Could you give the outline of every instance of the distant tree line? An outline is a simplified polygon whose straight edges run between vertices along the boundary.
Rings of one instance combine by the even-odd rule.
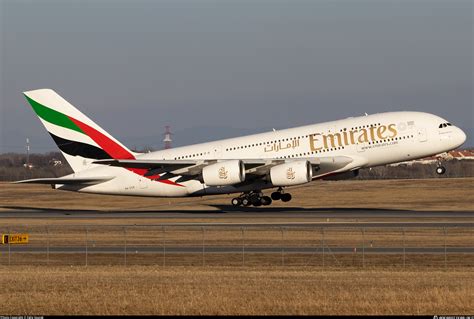
[[[12,153],[0,154],[0,181],[13,181],[27,179],[46,177],[58,177],[70,174],[73,172],[63,156],[60,152],[51,152],[43,154],[30,154],[29,159],[30,166],[26,165],[27,158],[25,154]],[[382,166],[360,170],[358,175],[355,179],[365,180],[368,179],[403,179],[426,178],[465,177],[474,177],[474,160],[461,160],[453,159],[442,162],[446,169],[446,173],[440,176],[435,173],[436,163],[430,164],[423,164],[416,162],[410,164],[401,164],[397,166]]]
[[[408,179],[431,178],[444,178],[467,177],[474,177],[474,160],[460,160],[454,159],[450,160],[444,161],[441,164],[446,168],[446,172],[442,175],[437,175],[436,171],[437,163],[425,164],[414,162],[410,165],[406,164],[401,164],[397,166],[390,166],[390,165],[374,167],[369,169],[363,169],[359,171],[359,175],[356,179],[366,180],[371,179]]]
[[[70,174],[73,172],[61,152],[50,152],[43,154],[30,154],[28,164],[27,161],[27,157],[25,154],[11,153],[0,154],[0,181],[13,181],[27,179],[46,177],[58,177]]]

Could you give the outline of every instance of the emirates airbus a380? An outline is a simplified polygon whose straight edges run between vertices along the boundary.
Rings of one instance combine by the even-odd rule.
[[[231,200],[234,206],[269,205],[274,200],[290,201],[292,196],[282,188],[289,186],[300,185],[329,176],[344,177],[356,176],[359,169],[416,159],[439,154],[457,148],[465,142],[466,136],[462,130],[440,117],[432,114],[419,112],[388,112],[263,133],[146,153],[138,153],[131,151],[51,89],[40,89],[23,93],[72,168],[73,174],[58,178],[43,178],[22,181],[18,183],[36,183],[51,184],[55,189],[102,194],[167,197],[199,196],[234,193],[242,193]],[[263,195],[262,190],[276,188],[269,197]],[[446,170],[439,164],[436,172],[441,175]]]

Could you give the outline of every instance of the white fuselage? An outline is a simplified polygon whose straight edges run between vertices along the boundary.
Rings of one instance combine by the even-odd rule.
[[[137,160],[153,159],[158,160],[195,160],[272,159],[281,159],[289,161],[302,158],[307,159],[324,157],[345,156],[351,157],[354,161],[336,173],[421,158],[445,152],[457,148],[465,141],[466,137],[462,130],[454,126],[440,126],[448,121],[430,113],[412,112],[390,112],[352,118],[240,137],[215,141],[137,155]],[[94,193],[165,197],[196,196],[240,192],[270,188],[274,187],[270,182],[260,181],[240,187],[230,186],[210,187],[197,180],[188,180],[177,185],[159,182],[145,178],[121,167],[111,167],[95,164],[89,169],[75,174],[75,177],[88,176],[116,176],[112,180],[92,186],[77,188],[65,185],[57,188]],[[173,177],[172,181],[180,177]]]

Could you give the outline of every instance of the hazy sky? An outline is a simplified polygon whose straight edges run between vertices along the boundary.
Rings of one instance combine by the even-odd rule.
[[[473,1],[440,1],[416,0],[394,1],[316,1],[229,1],[225,0],[115,1],[42,1],[0,0],[0,73],[0,152],[24,151],[25,138],[30,137],[33,153],[57,149],[21,93],[26,90],[51,87],[127,146],[161,148],[164,126],[170,124],[175,134],[175,146],[279,128],[285,128],[371,113],[402,110],[424,111],[440,115],[465,130],[469,137],[467,144],[474,145],[473,92]]]

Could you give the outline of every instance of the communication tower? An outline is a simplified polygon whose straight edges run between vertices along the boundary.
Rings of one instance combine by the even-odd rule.
[[[27,169],[31,169],[33,167],[30,163],[29,157],[30,149],[30,143],[29,138],[26,138],[26,164],[25,162],[24,167],[29,168]]]
[[[165,130],[163,142],[164,142],[164,149],[168,149],[172,148],[172,146],[171,141],[172,143],[171,135],[173,135],[170,130],[170,126],[166,125],[168,126],[165,126]]]

